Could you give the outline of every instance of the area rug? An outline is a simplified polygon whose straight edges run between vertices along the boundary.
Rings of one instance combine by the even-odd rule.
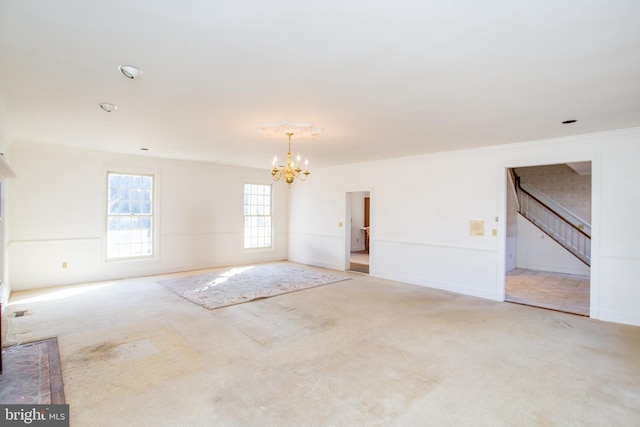
[[[331,273],[305,269],[282,264],[268,264],[255,266],[235,267],[223,271],[157,282],[167,289],[184,298],[207,309],[214,309],[242,303],[261,298],[265,298],[328,284],[351,279],[350,277]]]
[[[29,343],[25,343],[3,349],[3,373],[0,377],[0,403],[5,404],[61,404],[65,403],[60,360],[58,350],[57,337]]]

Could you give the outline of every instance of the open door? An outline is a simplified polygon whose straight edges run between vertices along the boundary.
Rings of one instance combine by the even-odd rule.
[[[345,256],[345,269],[368,274],[369,272],[369,253],[370,249],[369,242],[371,216],[370,201],[370,191],[359,191],[357,192],[348,192],[346,196],[346,218],[348,218],[347,225],[345,231],[346,235]]]
[[[590,316],[591,204],[591,161],[566,164],[555,164],[512,168],[507,170],[507,220],[505,272],[505,301],[586,316]]]

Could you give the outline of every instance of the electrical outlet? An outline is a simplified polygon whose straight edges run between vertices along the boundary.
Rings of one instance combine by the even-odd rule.
[[[66,262],[62,262],[62,268],[65,269],[68,267],[68,263]]]

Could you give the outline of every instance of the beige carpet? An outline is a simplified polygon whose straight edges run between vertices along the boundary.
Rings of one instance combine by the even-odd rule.
[[[233,267],[222,271],[168,280],[159,281],[158,283],[180,296],[207,309],[214,309],[242,303],[262,298],[266,298],[350,279],[350,277],[325,271],[312,270],[293,266],[283,263],[276,263],[251,266]]]
[[[558,312],[464,296],[353,273],[336,272],[353,279],[216,310],[204,310],[158,285],[156,281],[176,278],[177,274],[13,293],[7,312],[27,309],[31,315],[11,323],[12,340],[30,341],[57,335],[67,400],[73,426],[326,426],[637,426],[640,414],[640,328],[616,324]]]

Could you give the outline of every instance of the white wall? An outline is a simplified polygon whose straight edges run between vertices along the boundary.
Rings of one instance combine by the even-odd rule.
[[[506,212],[503,219],[507,223],[504,231],[505,239],[505,271],[508,272],[516,268],[517,268],[517,251],[518,231],[517,224],[518,210],[519,208],[514,183],[510,174],[506,170],[505,172],[507,185],[506,192]]]
[[[221,266],[287,259],[288,189],[284,186],[274,185],[274,204],[275,224],[274,251],[244,251],[242,239],[243,223],[243,184],[247,182],[271,184],[271,176],[263,170],[170,160],[63,148],[52,148],[37,144],[18,143],[11,147],[10,163],[17,176],[9,182],[7,269],[9,284],[15,290]],[[121,261],[105,262],[104,241],[106,170],[157,173],[159,239],[158,256],[155,260]],[[62,269],[62,262],[68,262],[68,269]]]
[[[4,157],[0,155],[0,304],[2,304],[0,315],[4,312],[11,292],[11,289],[8,280],[8,276],[6,272],[5,258],[5,254],[7,250],[7,239],[8,222],[6,218],[6,213],[7,187],[6,183],[8,179],[13,179],[15,176],[9,165],[5,162]]]
[[[287,258],[297,262],[343,270],[345,251],[346,193],[355,189],[371,189],[370,275],[497,300],[504,298],[506,187],[505,168],[592,160],[592,222],[591,317],[640,326],[640,232],[635,223],[640,216],[640,186],[627,185],[638,180],[640,161],[640,128],[597,134],[442,153],[314,170],[309,180],[288,190],[285,185],[274,185],[276,224],[275,251],[246,253],[242,249],[242,185],[244,181],[270,183],[270,177],[260,170],[57,148],[22,143],[12,146],[9,161],[18,178],[8,181],[8,217],[7,273],[12,290],[235,264],[243,264]],[[111,167],[158,173],[160,193],[160,246],[158,261],[103,262],[104,183],[106,170]],[[479,237],[469,235],[469,220],[484,220],[486,235]],[[69,269],[61,269],[62,260],[69,263]],[[494,227],[499,236],[490,235]],[[287,198],[289,203],[287,232]]]
[[[561,273],[583,275],[590,276],[590,269],[562,246],[521,215],[518,215],[517,220],[518,225],[517,248],[517,267],[522,268]]]
[[[292,190],[290,206],[289,260],[343,270],[344,231],[338,224],[345,221],[345,193],[351,188],[370,188],[372,193],[370,256],[370,275],[497,300],[504,300],[506,185],[505,168],[592,160],[592,222],[593,230],[592,251],[591,316],[600,319],[640,325],[640,235],[635,221],[640,217],[640,186],[628,186],[629,182],[637,182],[640,163],[640,128],[611,132],[418,156],[315,170],[308,181]],[[469,220],[484,220],[485,235],[480,237],[469,236]],[[493,228],[498,229],[498,238],[490,235]]]
[[[506,236],[505,253],[505,271],[508,272],[517,268],[517,264],[518,262],[517,258],[518,236]]]

